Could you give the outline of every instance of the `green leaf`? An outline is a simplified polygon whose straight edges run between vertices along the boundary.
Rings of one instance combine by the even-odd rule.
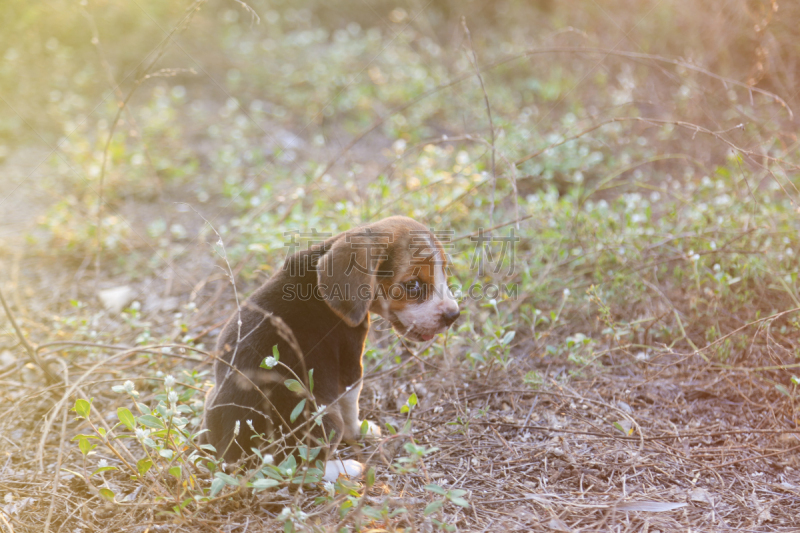
[[[180,480],[181,476],[181,466],[179,465],[175,465],[168,470],[168,473],[177,479]]]
[[[268,465],[261,470],[263,474],[272,478],[280,482],[283,482],[284,478],[282,474],[275,465]]]
[[[165,426],[162,420],[152,415],[143,415],[138,418],[140,424],[150,428],[160,429],[165,428]]]
[[[273,345],[272,352],[273,357],[277,360],[279,361],[279,354],[278,347],[277,345]]]
[[[367,472],[366,479],[366,483],[368,488],[370,488],[374,485],[375,481],[375,469],[374,467],[370,467]]]
[[[199,445],[199,447],[204,450],[216,454],[216,449],[213,445],[207,444],[203,444]]]
[[[302,399],[296,406],[293,410],[290,415],[290,422],[295,422],[295,421],[301,413],[305,407],[306,399]]]
[[[304,389],[302,385],[299,381],[293,379],[289,379],[285,381],[285,386],[291,391],[297,393],[302,393]]]
[[[339,510],[340,517],[344,517],[347,513],[353,506],[353,502],[351,500],[347,499],[340,505]]]
[[[159,455],[169,460],[173,459],[174,453],[172,450],[168,449],[163,449],[159,450]]]
[[[402,406],[400,412],[403,413],[407,413],[411,411],[418,403],[418,399],[415,393],[412,393],[409,397],[405,405]]]
[[[117,470],[117,467],[111,466],[108,466],[104,467],[100,467],[95,470],[91,473],[90,477],[102,472],[114,470]]]
[[[366,419],[362,421],[360,428],[360,435],[363,437],[368,433],[369,429],[369,423]]]
[[[233,486],[239,486],[239,481],[231,475],[226,474],[222,472],[215,472],[215,479],[221,479],[225,484]]]
[[[624,434],[628,436],[632,435],[634,430],[634,426],[630,425],[629,429],[626,430],[620,422],[614,422],[612,426]]]
[[[362,509],[363,514],[369,518],[373,520],[382,520],[383,516],[380,510],[367,505],[365,505]]]
[[[91,444],[87,438],[79,438],[79,448],[83,455],[87,456],[90,451],[94,449],[98,445],[94,444]]]
[[[290,470],[293,474],[297,469],[297,461],[295,455],[291,455],[285,459],[278,467],[283,474],[286,470]]]
[[[292,481],[293,484],[304,484],[308,486],[312,485],[321,481],[324,474],[325,473],[316,468],[311,468],[306,471],[301,475],[295,477]]]
[[[152,461],[148,458],[143,458],[137,462],[137,469],[140,475],[144,475],[153,465]]]
[[[504,346],[508,344],[514,339],[516,333],[517,332],[512,330],[512,331],[507,332],[503,337],[500,342]]]
[[[788,397],[792,397],[790,393],[786,387],[780,384],[776,384],[775,386],[777,390],[783,394]]]
[[[313,393],[314,387],[314,382],[313,375],[314,369],[310,369],[308,372],[309,391]]]
[[[321,448],[317,447],[309,449],[307,446],[300,446],[297,450],[299,456],[306,462],[311,463],[317,457],[321,450]]]
[[[226,484],[224,480],[215,477],[211,484],[209,496],[213,498],[224,488]]]
[[[263,478],[265,479],[258,479],[249,484],[249,486],[257,490],[263,490],[278,486],[282,483],[279,480]]]
[[[195,498],[186,498],[178,505],[173,507],[173,508],[176,512],[177,513],[182,510],[190,503],[196,500],[193,499]]]
[[[436,484],[431,484],[424,486],[425,490],[444,496],[447,493],[445,489],[440,486]]]
[[[117,415],[121,423],[125,425],[129,430],[134,430],[136,426],[136,422],[134,417],[130,410],[123,407],[117,408]]]
[[[114,492],[107,488],[100,488],[99,491],[100,495],[105,499],[113,502],[115,497]]]
[[[70,440],[74,441],[82,439],[89,439],[100,440],[100,438],[94,435],[82,434],[78,434]]]
[[[387,430],[392,435],[396,435],[397,433],[396,429],[388,422],[387,423],[386,421],[385,426]]]
[[[425,516],[428,516],[441,508],[443,504],[443,501],[441,501],[437,500],[437,501],[432,502],[425,507],[424,511],[423,511]]]
[[[451,502],[462,507],[467,508],[469,507],[469,504],[464,498],[456,496],[450,496],[449,499]]]
[[[92,398],[89,400],[81,399],[77,399],[74,406],[71,410],[75,412],[80,417],[87,418],[90,414]]]

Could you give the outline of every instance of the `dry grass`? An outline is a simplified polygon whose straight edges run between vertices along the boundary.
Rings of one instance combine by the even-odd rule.
[[[377,469],[375,485],[365,491],[365,504],[407,508],[410,513],[387,524],[366,521],[364,528],[425,529],[420,512],[434,496],[422,489],[429,483],[468,490],[469,509],[446,506],[443,518],[463,531],[677,531],[794,531],[800,506],[798,430],[787,429],[787,421],[796,418],[785,398],[756,373],[706,363],[699,354],[664,351],[648,360],[624,347],[607,353],[604,369],[584,369],[585,378],[567,382],[550,380],[531,388],[498,368],[484,375],[466,370],[449,351],[444,359],[406,355],[392,367],[367,376],[362,409],[371,420],[397,422],[398,408],[412,391],[418,396],[421,408],[413,413],[413,437],[419,445],[438,447],[439,451],[423,458],[417,473],[399,476],[386,469],[405,437],[389,437],[361,452]],[[149,489],[118,471],[104,477],[120,501],[105,503],[94,488],[58,466],[79,464],[80,454],[70,438],[87,429],[85,423],[73,422],[59,402],[65,398],[63,385],[43,386],[40,373],[30,366],[1,369],[4,408],[0,416],[0,437],[7,454],[0,475],[5,529],[18,532],[61,531],[269,531],[282,527],[274,518],[285,505],[298,502],[297,495],[287,490],[254,494],[245,491],[205,505],[181,518],[162,515],[171,505],[138,496]],[[110,414],[125,403],[109,391],[110,385],[141,375],[142,358],[116,349],[90,361],[78,355],[71,360],[70,388],[81,397],[94,397],[93,409]],[[315,506],[310,501],[323,491],[312,489],[298,501],[310,514],[308,525],[328,530],[339,521],[331,506]],[[181,368],[209,369],[210,360],[185,354],[172,357],[155,356],[148,363],[176,376]],[[767,351],[779,349],[764,322],[751,328],[753,348]],[[530,359],[529,368],[543,371],[565,364],[563,359],[545,356]],[[153,401],[146,380],[136,380],[144,402]],[[21,320],[31,330],[37,319],[29,314]]]

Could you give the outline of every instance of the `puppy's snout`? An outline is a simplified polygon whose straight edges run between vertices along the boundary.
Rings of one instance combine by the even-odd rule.
[[[460,314],[460,310],[457,306],[453,309],[445,311],[442,315],[442,319],[446,326],[450,326],[459,318]]]

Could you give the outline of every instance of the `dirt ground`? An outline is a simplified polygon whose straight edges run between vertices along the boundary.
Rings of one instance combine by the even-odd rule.
[[[524,370],[538,370],[546,379],[533,387],[516,375],[495,367],[482,374],[459,364],[460,354],[447,349],[441,358],[422,357],[401,349],[395,364],[368,373],[362,403],[363,415],[378,422],[402,420],[397,411],[411,392],[417,393],[420,407],[413,415],[413,436],[418,444],[439,448],[398,491],[385,460],[391,437],[362,452],[379,470],[367,500],[420,509],[427,504],[420,487],[431,483],[468,490],[469,508],[447,508],[444,517],[462,531],[797,531],[800,520],[799,431],[785,430],[795,414],[788,411],[785,399],[762,379],[708,365],[699,355],[670,353],[657,356],[610,349],[602,367],[589,367],[569,380],[559,379],[569,368],[561,359],[540,353],[532,341],[523,339],[512,348]],[[132,497],[118,504],[101,503],[76,476],[61,468],[80,459],[71,438],[83,429],[59,402],[65,397],[63,384],[46,385],[41,372],[26,360],[18,339],[7,327],[2,337],[0,437],[4,457],[0,467],[1,527],[18,532],[55,531],[268,531],[287,493],[247,494],[183,520],[160,515],[157,504],[136,504],[136,486],[122,475],[111,477],[111,485]],[[143,302],[142,322],[149,322],[154,336],[167,334],[179,340],[182,333],[173,331],[168,317],[186,301],[196,301],[198,310],[187,333],[210,344],[234,304],[230,288],[203,247],[190,247],[159,275],[95,281],[85,264],[48,264],[26,253],[24,241],[13,237],[36,219],[36,187],[23,182],[12,210],[4,212],[4,270],[12,274],[2,283],[20,325],[43,356],[61,353],[72,371],[69,379],[81,397],[93,397],[97,411],[113,413],[120,401],[109,385],[143,373],[146,367],[176,374],[182,369],[209,370],[211,361],[185,352],[169,356],[111,358],[114,348],[66,352],[41,344],[68,340],[50,325],[65,297],[78,297],[93,306],[93,327],[116,333],[120,345],[132,342],[131,327],[105,312],[97,302],[96,288],[129,284]],[[246,295],[258,281],[252,279],[239,288]],[[395,527],[427,528],[409,521]],[[320,528],[334,524],[323,513]],[[88,377],[84,372],[107,357]]]

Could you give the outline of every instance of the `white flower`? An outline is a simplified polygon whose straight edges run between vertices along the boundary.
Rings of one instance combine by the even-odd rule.
[[[238,436],[240,432],[240,422],[241,421],[237,420],[235,422],[234,432],[234,436]]]
[[[327,481],[323,483],[323,487],[325,491],[331,494],[334,492],[334,486],[332,482],[328,481]]]
[[[292,510],[288,507],[284,507],[280,514],[278,516],[278,520],[283,521],[287,521],[292,514]]]
[[[135,386],[133,382],[129,380],[125,381],[123,386],[125,391],[128,393],[131,393],[135,391]]]
[[[565,298],[569,297],[569,296],[571,292],[569,288],[565,288],[563,291],[563,297]]]
[[[136,434],[136,438],[141,441],[148,437],[150,433],[149,429],[140,428],[136,428],[135,432]]]
[[[264,359],[262,366],[268,369],[272,369],[274,367],[278,364],[278,362],[273,356],[269,356]]]
[[[98,468],[104,468],[108,466],[108,463],[106,459],[100,459],[98,462]]]
[[[178,395],[176,391],[172,390],[168,393],[168,401],[173,405],[177,403],[178,399]]]
[[[168,388],[172,388],[175,384],[175,379],[172,375],[168,375],[164,380],[165,387]]]
[[[274,459],[273,455],[268,454],[264,454],[266,455],[263,455],[263,463],[266,464],[272,464],[274,463]]]
[[[322,421],[322,419],[325,413],[324,412],[327,407],[326,405],[319,405],[318,409],[312,414],[314,420],[317,425],[321,425]]]

